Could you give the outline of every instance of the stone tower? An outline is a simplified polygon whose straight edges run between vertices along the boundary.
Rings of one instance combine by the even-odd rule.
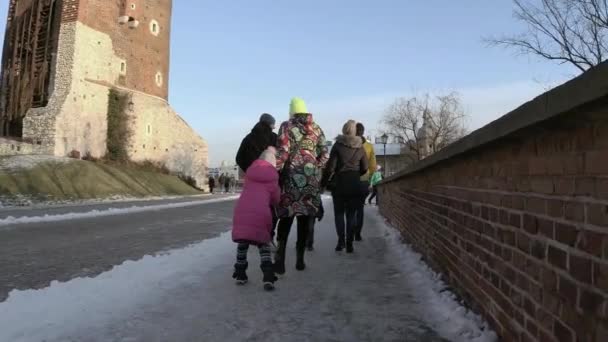
[[[136,161],[149,160],[162,162],[175,171],[192,175],[201,181],[205,178],[207,162],[207,144],[168,105],[170,44],[172,0],[10,0],[2,64],[2,86],[0,94],[0,154],[21,153],[39,153],[63,156],[71,154],[101,157],[106,153],[107,120],[110,93],[117,91],[128,96],[128,110],[132,134],[128,146],[130,158]],[[11,150],[6,145],[9,139],[20,144]]]

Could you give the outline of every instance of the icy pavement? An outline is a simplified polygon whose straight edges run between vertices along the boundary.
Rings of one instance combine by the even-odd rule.
[[[231,242],[229,233],[164,255],[127,262],[94,278],[78,278],[65,283],[54,283],[46,289],[12,292],[6,302],[0,304],[0,341],[411,341],[496,341],[494,333],[483,329],[484,323],[477,317],[459,306],[437,278],[408,247],[400,244],[394,231],[384,225],[374,208],[368,208],[363,242],[357,243],[353,255],[335,253],[333,249],[336,241],[332,215],[329,209],[324,221],[317,225],[316,251],[307,254],[307,271],[295,272],[294,229],[290,243],[287,274],[277,283],[277,290],[272,293],[263,292],[256,248],[250,250],[249,285],[237,287],[231,279],[235,245]]]
[[[94,209],[82,212],[70,212],[58,214],[45,214],[42,216],[23,216],[17,217],[9,216],[4,218],[0,218],[0,227],[5,226],[9,226],[14,227],[19,224],[50,222],[62,221],[87,218],[122,215],[126,214],[180,208],[198,206],[205,204],[231,201],[238,199],[239,195],[234,195],[215,198],[208,198],[199,200],[173,203],[153,204],[137,206],[123,207],[116,208],[112,207],[101,209]]]

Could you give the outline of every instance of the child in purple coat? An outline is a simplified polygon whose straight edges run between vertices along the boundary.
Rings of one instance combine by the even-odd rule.
[[[274,273],[270,245],[271,241],[272,219],[271,208],[280,202],[280,189],[278,185],[279,176],[276,167],[276,151],[274,147],[270,147],[247,169],[243,190],[235,208],[233,221],[232,238],[237,244],[237,260],[233,277],[239,285],[247,284],[248,278],[246,272],[248,266],[247,255],[250,244],[258,247],[261,259],[261,267],[263,274],[264,289],[270,291],[274,289],[274,283],[277,279]]]

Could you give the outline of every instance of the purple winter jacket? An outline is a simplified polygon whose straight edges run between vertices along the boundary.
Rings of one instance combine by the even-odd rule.
[[[235,208],[233,220],[232,239],[236,242],[247,242],[255,244],[264,244],[271,242],[271,232],[272,218],[271,207],[278,204],[280,199],[280,189],[278,185],[279,176],[277,171],[271,163],[263,160],[256,160],[248,169],[245,178],[245,182],[243,190]]]

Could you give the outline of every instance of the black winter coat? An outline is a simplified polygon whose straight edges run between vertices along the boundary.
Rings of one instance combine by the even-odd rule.
[[[359,177],[367,173],[369,162],[362,144],[362,138],[354,136],[347,136],[341,135],[336,139],[336,143],[333,147],[330,153],[330,158],[324,172],[322,184],[325,188],[330,178],[334,177],[336,186],[332,191],[333,195],[348,196],[353,196],[362,194],[364,190]]]
[[[276,147],[277,143],[277,134],[272,131],[271,127],[263,123],[257,123],[252,130],[243,140],[237,153],[236,160],[237,165],[245,172],[253,162],[259,158],[262,152],[270,146]]]

